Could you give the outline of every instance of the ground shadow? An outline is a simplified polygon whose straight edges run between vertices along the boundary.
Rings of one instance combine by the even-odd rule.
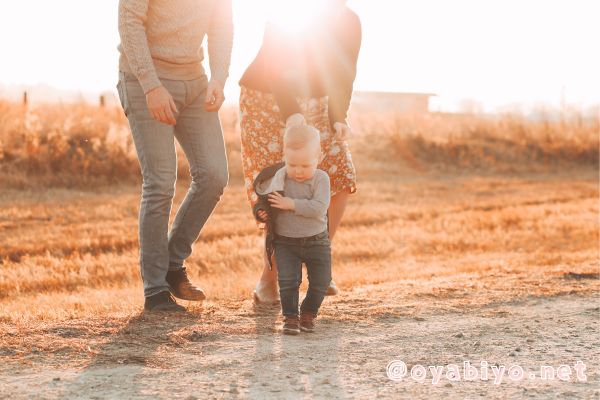
[[[97,351],[90,361],[73,379],[66,382],[61,397],[66,398],[80,397],[83,393],[93,398],[93,393],[112,393],[119,398],[122,391],[126,387],[128,397],[137,393],[142,395],[145,388],[137,384],[143,371],[154,368],[158,369],[168,367],[170,362],[170,353],[176,352],[179,343],[171,334],[198,323],[200,316],[195,308],[194,312],[143,312],[135,315]],[[114,374],[106,376],[106,369],[114,369]]]

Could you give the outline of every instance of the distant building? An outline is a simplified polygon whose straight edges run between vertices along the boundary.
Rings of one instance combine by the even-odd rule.
[[[358,111],[390,111],[402,113],[429,113],[429,98],[436,95],[432,93],[415,93],[393,92],[381,92],[357,91],[353,93],[352,106]]]

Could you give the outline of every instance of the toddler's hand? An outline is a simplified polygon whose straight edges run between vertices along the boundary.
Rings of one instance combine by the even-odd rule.
[[[286,128],[290,128],[290,127],[302,125],[306,125],[306,121],[303,115],[299,113],[296,113],[287,118],[286,123]]]
[[[268,220],[268,213],[264,210],[260,210],[258,211],[258,215],[259,217],[261,222],[267,222]]]
[[[272,206],[279,209],[286,210],[294,210],[295,208],[294,200],[288,197],[284,197],[280,194],[276,192],[269,194],[269,201]]]

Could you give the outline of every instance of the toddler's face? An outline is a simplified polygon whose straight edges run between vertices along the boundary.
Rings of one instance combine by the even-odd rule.
[[[285,159],[287,174],[293,179],[299,182],[307,180],[313,177],[317,168],[318,162],[319,161],[315,149],[310,146],[305,146],[304,148],[296,149],[286,149],[285,154]]]

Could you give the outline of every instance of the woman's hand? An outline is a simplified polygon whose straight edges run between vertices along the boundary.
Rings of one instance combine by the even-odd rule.
[[[333,127],[334,127],[336,133],[335,134],[334,138],[338,141],[344,141],[348,139],[352,136],[352,131],[350,127],[346,124],[341,122],[336,122]]]
[[[286,121],[286,128],[289,128],[295,126],[306,125],[306,121],[303,115],[299,113],[295,113],[288,117]]]
[[[176,123],[175,115],[178,111],[172,96],[164,86],[158,86],[147,93],[146,98],[148,109],[154,119],[162,123],[170,125],[175,125]]]
[[[293,199],[287,197],[283,197],[280,193],[275,192],[270,194],[269,195],[269,201],[271,206],[283,210],[288,210],[292,211],[295,210],[295,204]]]

